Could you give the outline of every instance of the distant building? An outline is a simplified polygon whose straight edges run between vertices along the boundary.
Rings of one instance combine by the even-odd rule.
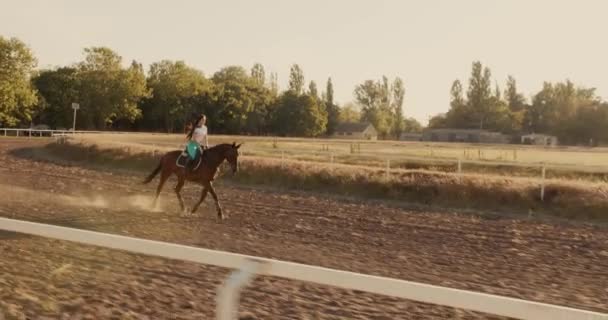
[[[400,136],[399,140],[404,141],[422,141],[423,134],[421,133],[402,133]]]
[[[332,136],[332,138],[351,139],[373,140],[377,140],[378,135],[377,131],[373,125],[369,123],[341,123],[336,126],[335,132]]]
[[[505,135],[501,133],[477,129],[461,129],[444,128],[440,129],[425,129],[422,136],[422,141],[451,142],[478,143],[506,144],[511,142],[511,136]]]
[[[558,140],[556,136],[547,135],[543,134],[529,134],[527,135],[523,135],[521,138],[521,143],[523,144],[536,145],[551,146],[555,146],[558,144]]]

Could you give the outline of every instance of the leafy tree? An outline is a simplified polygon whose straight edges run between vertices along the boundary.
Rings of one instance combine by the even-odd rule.
[[[353,103],[348,103],[339,108],[339,122],[344,123],[355,123],[360,121],[361,119],[361,112],[359,107]]]
[[[91,127],[102,129],[112,125],[113,121],[120,120],[132,122],[141,116],[141,111],[138,106],[139,102],[144,98],[148,97],[150,93],[146,85],[146,79],[141,65],[135,62],[127,69],[121,67],[122,58],[110,49],[105,47],[93,47],[84,49],[86,56],[84,61],[78,64],[77,68],[80,81],[80,93],[81,117],[85,127]]]
[[[264,86],[265,82],[265,72],[264,68],[260,63],[256,63],[252,68],[251,72],[251,76],[256,84],[259,86]]]
[[[254,98],[250,88],[255,86],[254,80],[250,78],[242,67],[238,66],[228,66],[215,73],[212,79],[214,85],[214,89],[212,93],[214,106],[211,112],[214,125],[210,126],[219,132],[230,133],[239,133],[245,128],[247,114],[254,110]]]
[[[390,106],[386,104],[389,102],[389,91],[386,90],[387,87],[385,83],[381,82],[376,82],[372,80],[367,80],[356,87],[354,92],[356,101],[361,107],[361,120],[363,121],[370,122],[377,130],[382,137],[386,137],[391,132],[391,117]]]
[[[324,95],[324,100],[325,108],[327,112],[328,116],[327,125],[327,133],[332,135],[335,131],[335,129],[338,124],[340,120],[340,110],[338,106],[334,102],[334,92],[333,85],[331,77],[327,79],[326,91]]]
[[[518,92],[517,87],[516,80],[512,76],[508,76],[507,83],[507,87],[504,93],[505,98],[507,102],[509,109],[513,112],[518,112],[523,111],[526,107],[526,102],[525,98],[522,94]]]
[[[289,90],[293,92],[297,95],[303,94],[303,90],[305,82],[304,78],[304,74],[302,70],[298,64],[293,64],[291,67],[290,71],[289,86]]]
[[[214,124],[209,126],[214,130],[220,132],[236,134],[243,133],[251,133],[260,134],[269,130],[274,102],[274,98],[270,90],[252,78],[248,76],[243,68],[238,66],[229,66],[222,69],[214,74],[212,78],[214,85],[212,93],[212,102],[207,112],[211,117]]]
[[[410,133],[418,133],[422,132],[423,128],[421,124],[414,118],[410,117],[403,119],[403,132]]]
[[[308,94],[317,99],[319,98],[317,86],[315,81],[313,79],[309,84],[309,90]]]
[[[428,125],[432,127],[445,127],[469,129],[484,129],[508,133],[520,132],[524,113],[512,111],[509,107],[508,102],[503,100],[501,91],[497,83],[493,92],[491,88],[491,73],[488,67],[484,68],[479,61],[472,63],[471,75],[469,79],[469,85],[466,95],[466,100],[463,96],[463,87],[459,80],[454,81],[450,90],[450,109],[445,115],[434,118]],[[508,98],[518,99],[517,92],[513,90],[514,81],[508,87],[505,96]]]
[[[272,118],[272,114],[276,105],[276,97],[269,88],[262,86],[256,85],[249,88],[253,96],[253,110],[250,110],[247,116],[245,132],[259,135],[271,132]]]
[[[289,90],[283,94],[279,100],[274,121],[276,132],[282,135],[314,137],[326,132],[327,119],[327,115],[323,107],[319,104],[319,100],[308,94],[298,95],[293,91]]]
[[[71,104],[80,100],[80,81],[77,69],[73,67],[63,67],[55,70],[45,70],[39,73],[32,81],[40,96],[39,101],[41,105],[42,113],[40,116],[40,121],[54,128],[72,128],[73,112]]]
[[[471,76],[469,80],[469,87],[467,93],[468,107],[473,114],[480,130],[484,128],[484,121],[488,121],[488,118],[493,101],[492,102],[491,85],[491,72],[487,67],[483,68],[482,64],[478,61],[475,61],[472,66]]]
[[[450,100],[450,109],[442,121],[438,119],[433,122],[433,127],[440,126],[458,128],[470,128],[475,126],[474,114],[470,110],[466,100],[463,96],[463,90],[461,82],[459,80],[455,80],[452,85],[450,92],[451,99]]]
[[[448,119],[447,114],[442,113],[434,116],[429,119],[428,127],[431,128],[444,128],[448,127]]]
[[[392,131],[397,140],[401,135],[405,128],[404,124],[405,126],[403,111],[403,106],[405,91],[405,87],[402,79],[398,77],[393,81],[391,89],[392,95],[393,106],[395,117],[395,122],[393,126]]]
[[[271,73],[270,78],[270,90],[273,97],[277,97],[279,93],[278,78],[278,76],[276,72],[275,73]]]
[[[604,132],[608,131],[608,122],[604,121],[605,109],[601,99],[597,97],[593,88],[576,87],[570,80],[562,83],[551,83],[545,82],[542,89],[532,97],[532,105],[528,108],[524,122],[529,130],[533,132],[557,135],[562,142],[573,144],[581,143],[586,145],[590,140],[603,141]]]
[[[311,95],[306,95],[299,97],[299,108],[296,110],[300,111],[296,115],[299,119],[298,124],[295,131],[296,135],[300,136],[313,137],[318,136],[326,132],[327,118],[327,113],[324,107],[319,103],[319,99]]]
[[[29,47],[16,38],[6,39],[0,35],[0,126],[7,126],[11,127],[30,122],[36,110],[37,102],[37,97],[35,89],[33,88],[30,80],[37,62]]]
[[[466,102],[463,96],[463,90],[461,82],[459,80],[455,80],[452,85],[450,93],[451,97],[450,106],[454,109],[458,109],[462,108],[466,106]]]
[[[152,96],[143,103],[143,109],[145,114],[144,119],[155,127],[161,127],[168,132],[173,132],[178,127],[183,126],[186,120],[185,117],[195,111],[197,104],[197,96],[207,94],[210,90],[211,85],[202,72],[186,65],[183,61],[176,61],[162,60],[162,61],[151,64],[149,70],[149,75],[147,81],[148,86],[152,91]]]

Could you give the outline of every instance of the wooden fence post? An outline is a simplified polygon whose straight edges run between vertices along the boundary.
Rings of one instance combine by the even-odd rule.
[[[387,159],[386,164],[385,178],[388,182],[389,179],[390,169],[390,159]]]
[[[542,165],[541,174],[541,184],[540,197],[541,201],[544,201],[545,187],[546,168],[544,164]]]
[[[460,183],[462,179],[462,163],[461,159],[458,159],[457,167],[458,181]]]

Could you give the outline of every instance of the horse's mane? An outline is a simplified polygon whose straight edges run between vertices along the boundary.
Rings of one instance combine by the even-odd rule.
[[[232,144],[227,143],[224,143],[215,145],[214,146],[209,148],[208,150],[223,149],[228,147],[232,147]]]
[[[234,144],[226,143],[223,143],[215,145],[214,146],[207,149],[206,152],[217,153],[215,152],[223,153],[230,149],[234,147]]]

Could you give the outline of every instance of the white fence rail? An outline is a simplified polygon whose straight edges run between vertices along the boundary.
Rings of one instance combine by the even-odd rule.
[[[608,320],[608,314],[565,307],[500,296],[443,287],[395,279],[387,278],[281,261],[162,242],[63,227],[4,218],[0,218],[0,230],[4,230],[128,251],[137,253],[187,261],[233,269],[247,268],[245,270],[233,275],[224,287],[219,290],[217,311],[218,319],[234,319],[235,312],[234,305],[238,300],[237,290],[255,274],[278,277],[367,292],[428,303],[464,309],[520,319],[551,320]]]
[[[70,130],[55,130],[47,129],[25,128],[0,128],[0,132],[3,132],[3,136],[7,136],[8,132],[14,132],[18,136],[32,136],[41,135],[44,133],[50,133],[51,135],[62,134],[73,134],[96,133],[105,133],[102,131],[90,131],[78,130],[74,131]]]

